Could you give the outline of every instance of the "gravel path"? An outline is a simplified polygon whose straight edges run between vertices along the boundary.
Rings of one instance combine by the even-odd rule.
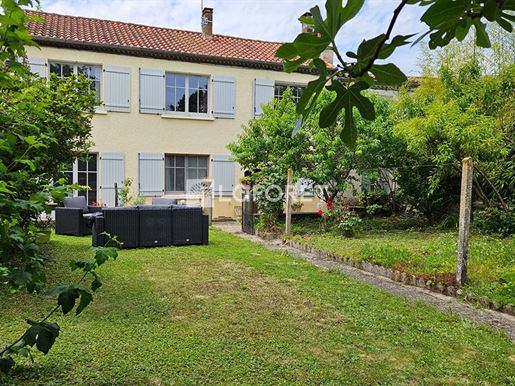
[[[424,289],[413,286],[407,285],[394,281],[382,276],[377,275],[337,262],[330,260],[326,260],[314,255],[283,244],[281,240],[277,240],[265,241],[256,236],[246,234],[241,231],[241,224],[233,222],[221,222],[219,223],[214,223],[214,227],[233,234],[261,245],[270,250],[285,251],[295,257],[303,259],[319,267],[330,269],[336,269],[346,275],[375,287],[394,294],[399,295],[411,300],[422,301],[426,303],[431,304],[444,311],[449,311],[480,324],[488,325],[492,327],[504,331],[514,343],[515,341],[515,317],[510,315],[486,309],[482,309],[476,308],[453,297],[447,296]]]

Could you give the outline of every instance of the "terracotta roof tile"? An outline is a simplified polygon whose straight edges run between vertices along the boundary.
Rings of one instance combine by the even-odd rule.
[[[196,32],[99,19],[64,15],[31,10],[27,10],[29,14],[36,15],[44,19],[44,23],[29,22],[28,28],[33,37],[38,41],[50,39],[67,43],[89,43],[129,48],[138,48],[194,55],[200,55],[223,58],[272,63],[281,63],[281,59],[275,57],[275,52],[282,43],[241,38],[216,34],[210,39],[204,38],[201,32]]]

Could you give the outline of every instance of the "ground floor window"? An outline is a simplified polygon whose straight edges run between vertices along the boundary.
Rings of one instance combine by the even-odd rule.
[[[87,203],[97,202],[98,163],[97,158],[97,154],[89,154],[86,158],[77,160],[66,168],[65,173],[68,183],[76,183],[84,186],[88,186],[90,190],[83,190],[74,192],[74,195],[87,197],[86,198]]]
[[[208,174],[208,156],[190,155],[185,155],[167,154],[165,157],[165,191],[168,193],[182,193],[186,192],[189,185],[188,181],[193,183],[196,181],[207,178]]]

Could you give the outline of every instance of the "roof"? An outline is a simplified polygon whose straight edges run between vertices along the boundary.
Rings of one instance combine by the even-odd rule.
[[[27,10],[28,14],[44,18],[44,23],[34,22],[29,22],[27,26],[35,41],[42,45],[99,51],[139,56],[154,57],[176,60],[203,62],[282,70],[282,60],[276,57],[275,53],[282,43],[277,42],[257,40],[214,34],[212,38],[205,38],[201,32],[197,32],[115,21],[83,17],[64,15],[33,10]],[[301,68],[300,72],[307,72],[308,68]]]

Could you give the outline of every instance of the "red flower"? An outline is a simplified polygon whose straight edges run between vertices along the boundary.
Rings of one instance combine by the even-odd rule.
[[[335,207],[330,203],[328,203],[327,207],[330,211],[331,210]]]
[[[323,215],[323,211],[321,210],[319,210],[315,213],[317,213],[317,215],[322,216]]]

